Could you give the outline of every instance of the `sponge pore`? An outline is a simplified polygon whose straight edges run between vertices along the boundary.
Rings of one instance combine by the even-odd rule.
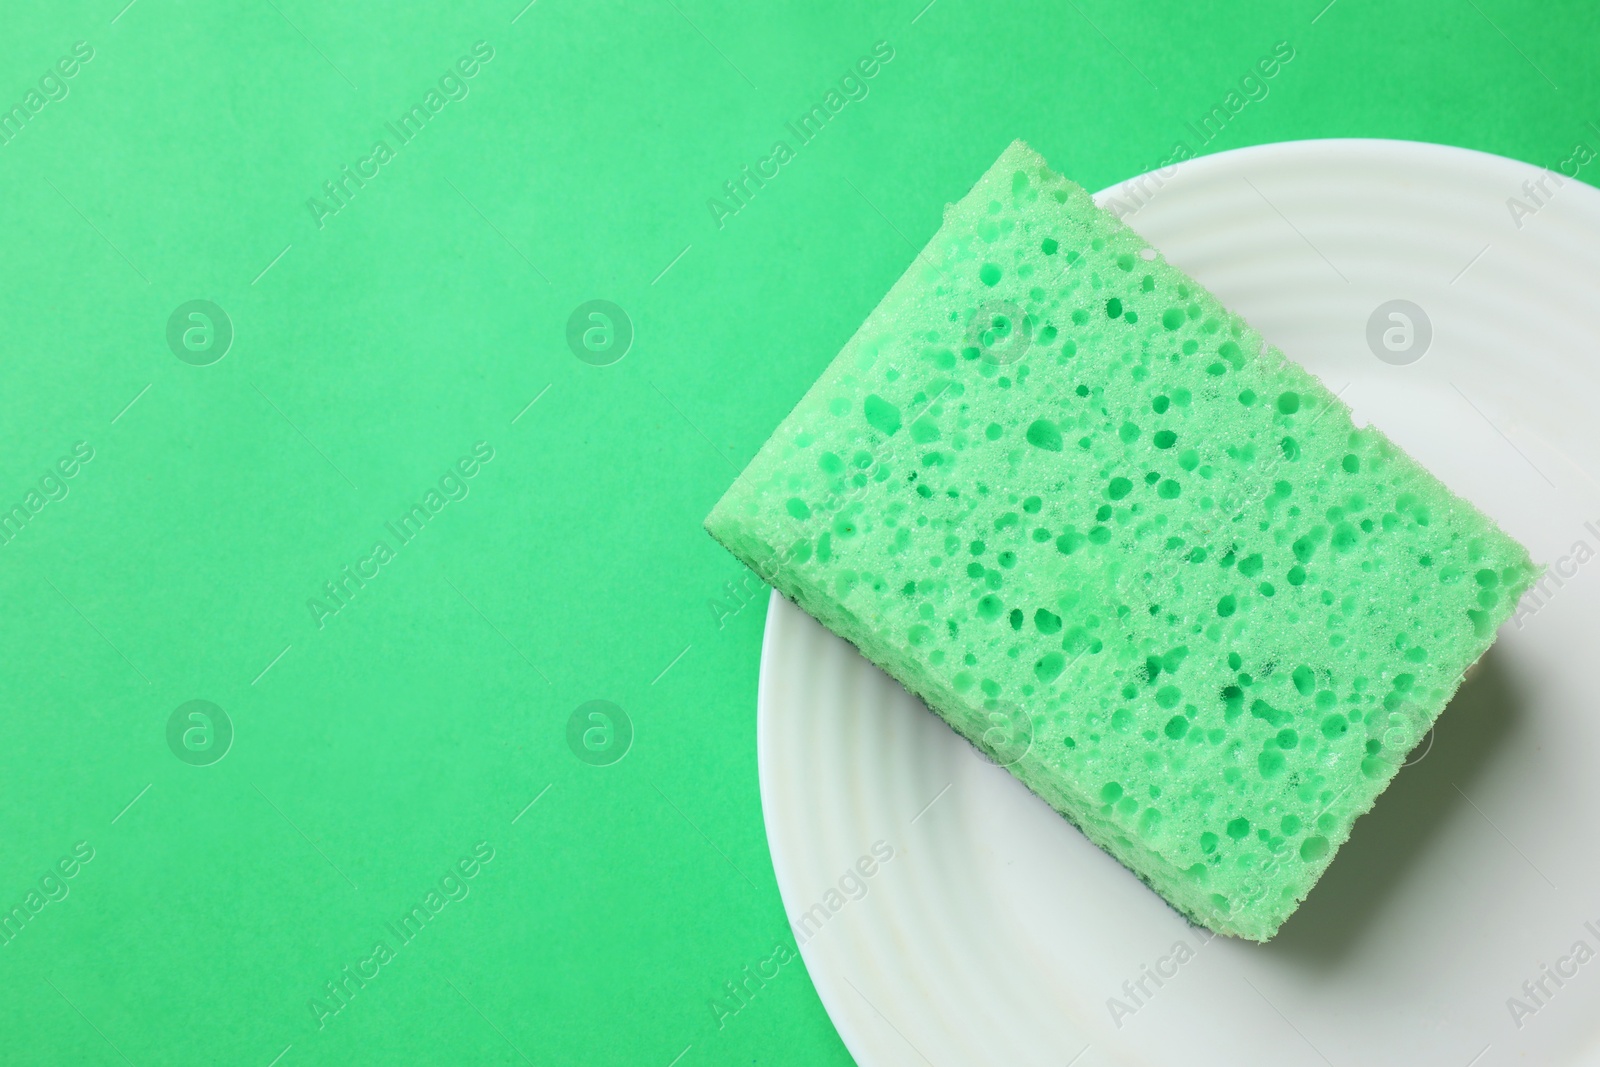
[[[1341,400],[1019,141],[981,178],[706,519],[708,531],[779,590],[865,654],[1192,920],[1220,933],[1266,941],[1291,914],[1435,719],[1537,573],[1525,549],[1373,428],[1356,428]]]

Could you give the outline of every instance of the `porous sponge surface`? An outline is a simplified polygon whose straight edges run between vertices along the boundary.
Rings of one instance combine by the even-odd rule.
[[[1291,914],[1434,720],[1537,573],[1525,549],[1374,429],[1356,427],[1341,401],[1019,141],[946,214],[943,226],[711,512],[706,528],[763,577],[878,664],[1191,919],[1217,932],[1266,941]]]

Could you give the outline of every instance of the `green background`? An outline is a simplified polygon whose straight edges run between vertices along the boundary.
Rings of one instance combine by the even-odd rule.
[[[1091,190],[1116,183],[1170,157],[1288,139],[1363,136],[1443,141],[1556,167],[1580,143],[1600,149],[1599,13],[1585,0],[1521,6],[1502,0],[1266,2],[1238,10],[1187,4],[792,3],[763,8],[709,0],[480,2],[422,7],[295,0],[69,2],[8,9],[0,39],[0,108],[16,106],[79,40],[94,54],[1,148],[0,507],[28,517],[0,548],[0,911],[24,909],[0,949],[0,1062],[22,1064],[677,1063],[849,1063],[798,962],[722,1025],[710,1004],[742,970],[792,942],[767,854],[755,762],[755,696],[766,590],[699,528],[709,507],[976,178],[1015,136]],[[235,335],[223,359],[203,367],[178,359],[165,338],[173,309],[199,298],[224,308]],[[623,360],[596,367],[568,347],[568,316],[591,298],[620,304],[636,334]],[[225,759],[196,767],[168,747],[168,717],[194,698],[220,706],[235,732]],[[579,760],[567,721],[587,700],[612,700],[632,722],[631,750],[607,767]],[[894,54],[810,144],[787,129],[881,40]],[[482,40],[494,53],[407,145],[387,129]],[[388,529],[482,441],[494,454],[406,545]],[[1295,54],[1209,143],[1191,128],[1282,41]],[[476,848],[491,859],[403,946],[390,928]],[[783,139],[794,156],[721,226],[707,201]],[[310,601],[383,540],[394,556],[319,625]],[[324,988],[382,941],[394,956],[335,1013]],[[381,137],[394,153],[334,214],[322,186],[368,157]],[[71,478],[42,480],[81,441],[94,453]],[[46,877],[76,846],[94,855],[65,880]]]

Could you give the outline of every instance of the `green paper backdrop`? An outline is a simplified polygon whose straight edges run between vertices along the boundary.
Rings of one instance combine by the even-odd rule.
[[[1085,187],[1102,188],[1179,155],[1295,138],[1375,136],[1461,144],[1555,168],[1600,146],[1596,7],[1574,0],[1533,7],[1500,0],[1258,2],[1241,11],[1189,4],[792,3],[755,8],[716,0],[389,5],[288,0],[68,0],[7,10],[0,40],[0,297],[6,333],[0,369],[0,1062],[7,1064],[824,1064],[850,1061],[797,959],[741,1007],[724,985],[793,944],[767,855],[755,762],[755,693],[766,590],[699,528],[714,500],[1002,147],[1022,136]]]

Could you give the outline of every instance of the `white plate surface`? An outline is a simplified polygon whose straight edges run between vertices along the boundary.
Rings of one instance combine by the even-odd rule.
[[[1254,147],[1186,162],[1161,185],[1146,181],[1129,223],[1373,422],[1562,574],[1537,609],[1509,624],[1476,673],[1296,914],[1267,946],[1200,935],[1141,883],[844,643],[776,594],[770,606],[761,667],[758,744],[763,807],[778,883],[811,977],[844,1041],[862,1067],[953,1065],[1403,1065],[1600,1064],[1600,729],[1595,682],[1600,646],[1600,452],[1600,191],[1572,180],[1559,185],[1528,164],[1465,150],[1405,142],[1341,139]],[[1400,298],[1423,309],[1433,334],[1423,357],[1403,366],[1377,359],[1366,338],[1374,309]]]

